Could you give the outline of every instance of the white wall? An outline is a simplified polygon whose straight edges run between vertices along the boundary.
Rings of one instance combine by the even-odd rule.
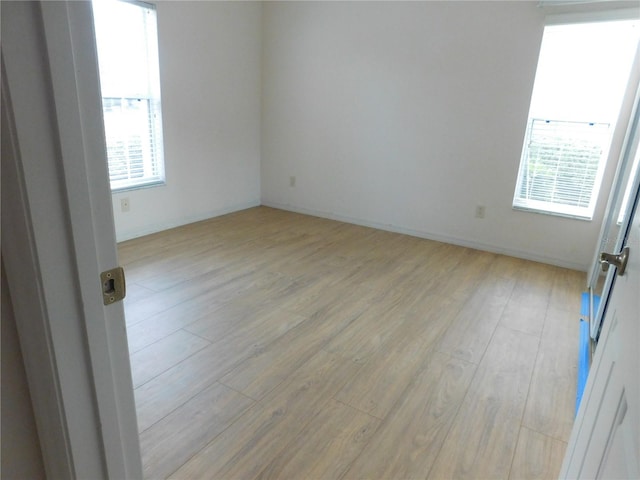
[[[165,158],[167,182],[165,186],[114,194],[112,200],[118,241],[259,204],[260,198],[260,138],[261,4],[254,2],[157,2]],[[130,199],[130,212],[121,213],[120,200],[124,196]]]
[[[267,205],[365,224],[585,270],[593,254],[609,189],[603,188],[594,221],[587,222],[512,210],[511,206],[545,16],[534,2],[271,2],[264,4],[263,23],[262,202]],[[487,206],[485,219],[474,218],[476,204]],[[289,187],[289,176],[296,176],[296,187]]]
[[[511,204],[545,14],[534,2],[158,2],[158,9],[167,186],[113,194],[115,221],[118,241],[262,203],[586,270],[592,256],[609,189],[604,188],[592,223],[511,210]],[[475,205],[486,205],[486,219],[474,219]],[[130,198],[131,212],[120,212],[120,198]],[[605,175],[605,186],[614,173],[611,167]],[[289,176],[296,176],[296,187],[289,187]]]

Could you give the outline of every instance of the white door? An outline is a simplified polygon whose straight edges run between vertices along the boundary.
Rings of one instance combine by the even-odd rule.
[[[617,274],[604,313],[602,331],[591,368],[583,397],[569,443],[560,478],[640,479],[640,399],[639,394],[640,372],[640,224],[640,174],[636,174],[633,185],[630,208],[621,229],[622,248],[628,248],[629,253],[625,271],[621,275],[621,267],[616,267]]]
[[[44,2],[2,2],[2,255],[14,309],[46,472],[48,478],[142,478],[142,473],[124,317],[122,304],[104,305],[99,273],[118,266],[108,177],[97,64],[90,2]]]

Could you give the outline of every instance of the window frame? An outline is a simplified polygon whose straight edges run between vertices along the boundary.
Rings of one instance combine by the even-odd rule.
[[[512,203],[512,210],[522,211],[586,221],[592,221],[594,216],[605,173],[609,165],[610,156],[612,151],[612,144],[617,126],[617,117],[611,126],[608,141],[605,142],[599,163],[589,207],[585,211],[585,215],[579,212],[580,208],[550,202],[529,200],[525,202],[520,201],[519,192],[521,188],[523,179],[522,171],[526,166],[525,157],[528,153],[528,145],[530,134],[530,126],[533,119],[529,110],[520,159]],[[540,7],[547,12],[544,28],[559,26],[568,26],[588,23],[611,22],[637,19],[640,12],[640,8],[621,8],[604,10],[592,9],[592,5],[580,4],[559,7],[553,2],[541,2]],[[621,102],[621,109],[624,104],[624,93]],[[538,65],[540,60],[540,52],[538,58]],[[550,204],[554,208],[549,208]]]
[[[145,20],[144,31],[146,58],[146,68],[148,79],[146,92],[135,91],[135,95],[123,91],[117,96],[112,91],[106,93],[102,87],[103,78],[101,73],[101,99],[103,111],[103,123],[105,132],[105,146],[107,153],[110,189],[114,193],[164,186],[166,182],[162,121],[162,108],[160,84],[157,10],[156,5],[136,0],[111,0],[122,4],[126,4],[142,9],[145,15],[152,15],[152,29]],[[125,137],[112,131],[118,128],[117,122],[112,119],[119,116],[111,110],[112,104],[117,101],[124,102],[146,102],[146,124],[137,123],[137,133],[146,132],[139,135],[130,134]],[[130,154],[123,154],[124,160],[115,158],[110,152],[119,148],[126,150],[137,142],[141,145],[148,144],[140,149],[140,157],[133,160]],[[123,168],[129,171],[119,179],[115,173],[115,162],[121,162]],[[93,11],[96,34],[96,45],[99,59],[100,55],[95,6]],[[129,109],[130,116],[136,115],[135,109]],[[93,0],[92,5],[97,2],[104,3],[100,0]],[[135,177],[132,177],[132,170],[136,171]]]

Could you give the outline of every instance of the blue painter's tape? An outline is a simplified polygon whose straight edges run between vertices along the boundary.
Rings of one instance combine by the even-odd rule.
[[[577,414],[587,380],[589,369],[589,355],[590,339],[588,322],[580,319],[580,333],[578,367],[578,375],[575,414]]]
[[[587,292],[583,292],[581,296],[581,305],[580,314],[584,319],[588,318],[589,312],[589,293]]]

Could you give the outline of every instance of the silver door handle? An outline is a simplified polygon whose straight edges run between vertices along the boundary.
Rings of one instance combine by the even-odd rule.
[[[605,270],[607,265],[614,265],[617,269],[616,273],[621,276],[624,275],[626,268],[629,255],[629,247],[624,247],[620,254],[611,254],[603,252],[600,255],[599,262]]]

